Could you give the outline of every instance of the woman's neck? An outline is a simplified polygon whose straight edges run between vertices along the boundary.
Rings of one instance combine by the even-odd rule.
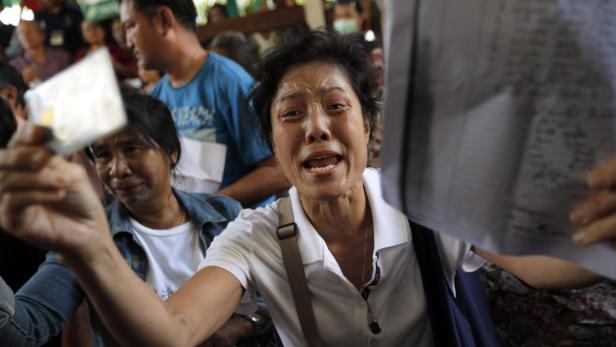
[[[154,204],[139,208],[131,208],[127,205],[126,207],[131,217],[144,226],[154,229],[168,229],[184,223],[189,219],[185,211],[172,191],[170,191],[163,200],[162,203]]]
[[[105,43],[94,43],[92,44],[91,44],[88,50],[89,53],[93,52],[100,48],[102,48],[106,46]]]
[[[343,196],[336,199],[328,200],[312,200],[299,197],[303,208],[308,218],[320,235],[327,241],[354,236],[363,231],[365,227],[367,216],[370,212],[367,202],[366,194],[363,186],[363,182],[359,182],[359,184],[355,186]]]

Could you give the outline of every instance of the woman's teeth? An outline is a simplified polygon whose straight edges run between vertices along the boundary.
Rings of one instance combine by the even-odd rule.
[[[308,171],[316,173],[325,172],[335,167],[335,164],[330,164],[325,166],[319,167],[310,167]]]

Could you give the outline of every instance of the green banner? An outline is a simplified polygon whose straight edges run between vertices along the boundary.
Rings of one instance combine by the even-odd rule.
[[[235,0],[228,0],[226,6],[227,14],[228,12],[228,17],[231,18],[238,17],[239,15],[239,10],[237,4]]]
[[[119,12],[119,2],[116,0],[80,0],[80,6],[82,11],[85,19],[89,21],[95,22],[118,16]]]
[[[2,0],[3,5],[7,7],[12,7],[14,5],[18,5],[20,4],[20,0]]]

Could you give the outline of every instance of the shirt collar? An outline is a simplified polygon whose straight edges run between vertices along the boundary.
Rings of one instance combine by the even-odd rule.
[[[376,170],[368,167],[363,174],[363,180],[371,210],[374,225],[375,251],[381,249],[395,246],[409,242],[409,233],[410,231],[407,219],[403,214],[386,203],[381,196],[380,173]],[[289,191],[295,222],[299,230],[298,235],[298,242],[302,255],[302,262],[304,265],[324,260],[324,257],[326,244],[310,222],[301,206],[296,187],[292,187]]]
[[[410,241],[410,229],[407,217],[402,213],[388,204],[383,198],[381,187],[381,180],[380,172],[373,168],[367,168],[364,172],[363,178],[367,196],[369,201],[373,219],[375,243],[374,247],[374,251],[407,243]]]
[[[208,203],[197,195],[184,192],[173,189],[173,193],[177,197],[179,202],[185,210],[195,226],[200,226],[199,231],[203,230],[204,224],[209,223],[225,222],[227,219],[217,211]],[[130,232],[132,228],[129,215],[127,209],[116,199],[108,206],[107,211],[108,218],[112,235],[113,236],[121,232]]]

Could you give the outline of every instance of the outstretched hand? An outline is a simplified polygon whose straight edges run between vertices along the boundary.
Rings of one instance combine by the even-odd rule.
[[[610,242],[612,246],[616,247],[616,160],[612,160],[591,171],[587,177],[587,184],[593,190],[592,194],[573,209],[570,215],[571,222],[578,228],[573,235],[573,240],[579,245],[584,246],[596,243],[602,241],[606,241]]]
[[[0,225],[9,233],[39,248],[55,250],[66,256],[84,257],[88,255],[89,250],[107,236],[107,221],[101,204],[88,182],[86,174],[82,167],[68,162],[58,155],[54,155],[43,145],[49,136],[47,129],[29,124],[19,132],[15,134],[9,143],[8,148],[0,151]]]

